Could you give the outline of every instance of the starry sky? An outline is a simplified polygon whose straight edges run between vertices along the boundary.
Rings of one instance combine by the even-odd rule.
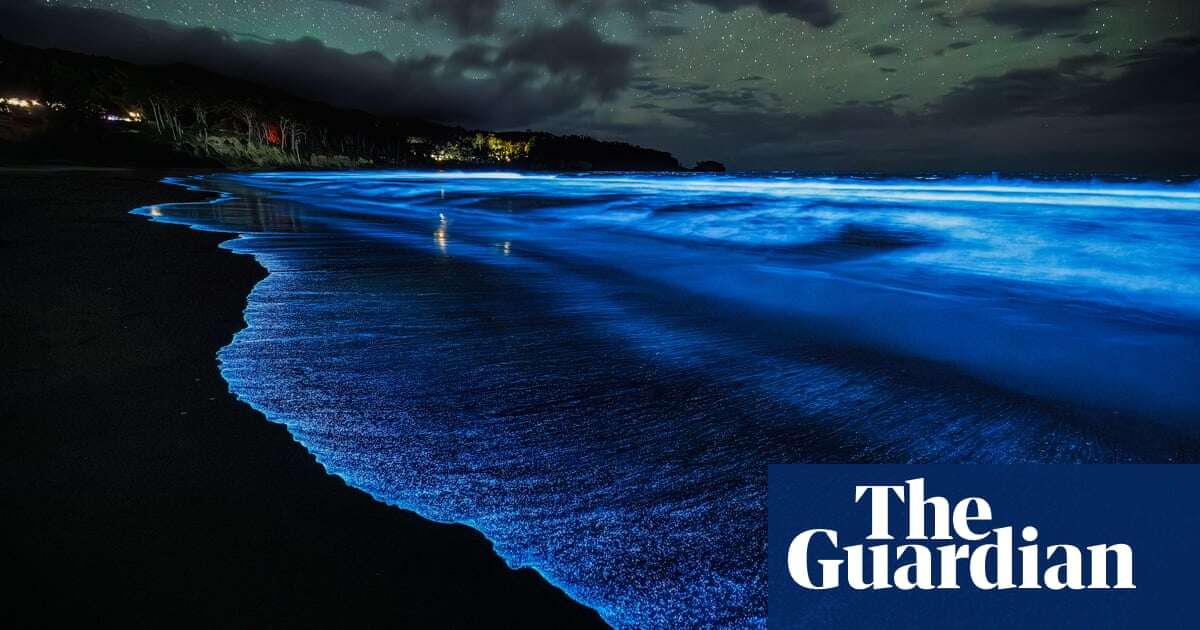
[[[717,159],[741,169],[852,170],[1153,170],[1190,173],[1200,170],[1200,73],[1200,3],[1193,0],[58,0],[4,0],[24,20],[0,20],[0,35],[21,41],[110,55],[146,63],[189,62],[275,84],[306,96],[385,114],[415,115],[473,127],[582,133],[664,148],[686,161]]]

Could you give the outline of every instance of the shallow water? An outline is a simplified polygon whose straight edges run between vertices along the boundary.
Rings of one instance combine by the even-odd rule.
[[[226,246],[253,255],[271,272],[250,295],[246,328],[220,354],[222,372],[238,396],[288,428],[328,469],[375,496],[438,520],[466,522],[484,532],[510,564],[532,566],[619,627],[762,626],[765,616],[765,464],[796,462],[1099,462],[1200,461],[1200,186],[1145,183],[823,179],[784,176],[533,175],[400,173],[218,175],[179,182],[232,195],[215,203],[156,206],[138,211],[159,219],[244,235]]]

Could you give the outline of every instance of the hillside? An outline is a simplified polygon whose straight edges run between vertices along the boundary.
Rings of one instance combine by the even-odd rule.
[[[528,131],[498,133],[453,127],[416,119],[383,117],[301,99],[280,91],[184,65],[158,67],[142,66],[102,57],[28,47],[0,40],[0,160],[21,162],[55,160],[102,163],[200,164],[238,168],[389,168],[496,167],[535,170],[610,170],[671,171],[684,170],[671,154],[624,143]]]

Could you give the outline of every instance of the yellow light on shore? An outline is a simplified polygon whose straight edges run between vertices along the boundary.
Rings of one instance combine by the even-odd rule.
[[[0,100],[0,104],[25,109],[30,109],[39,108],[43,106],[41,102],[35,99],[29,99],[17,97],[2,97]]]
[[[138,112],[128,112],[127,115],[111,114],[104,114],[102,117],[103,120],[111,122],[116,122],[135,123],[142,122],[143,118],[142,114]]]
[[[0,106],[11,108],[16,108],[31,111],[37,109],[48,108],[55,111],[60,111],[66,109],[65,104],[53,101],[41,101],[37,99],[10,96],[8,97],[0,97]]]

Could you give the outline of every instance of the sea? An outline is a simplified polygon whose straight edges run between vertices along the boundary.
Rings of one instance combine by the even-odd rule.
[[[220,194],[211,202],[151,206],[134,211],[155,219],[238,236],[222,246],[252,256],[270,272],[247,297],[246,326],[216,357],[233,394],[288,430],[329,471],[378,499],[438,521],[464,523],[484,533],[509,565],[534,569],[618,628],[762,627],[766,619],[766,465],[773,463],[951,462],[1200,462],[1200,185],[1186,182],[945,176],[896,179],[792,174],[544,174],[384,171],[217,174],[170,180],[179,185]]]

